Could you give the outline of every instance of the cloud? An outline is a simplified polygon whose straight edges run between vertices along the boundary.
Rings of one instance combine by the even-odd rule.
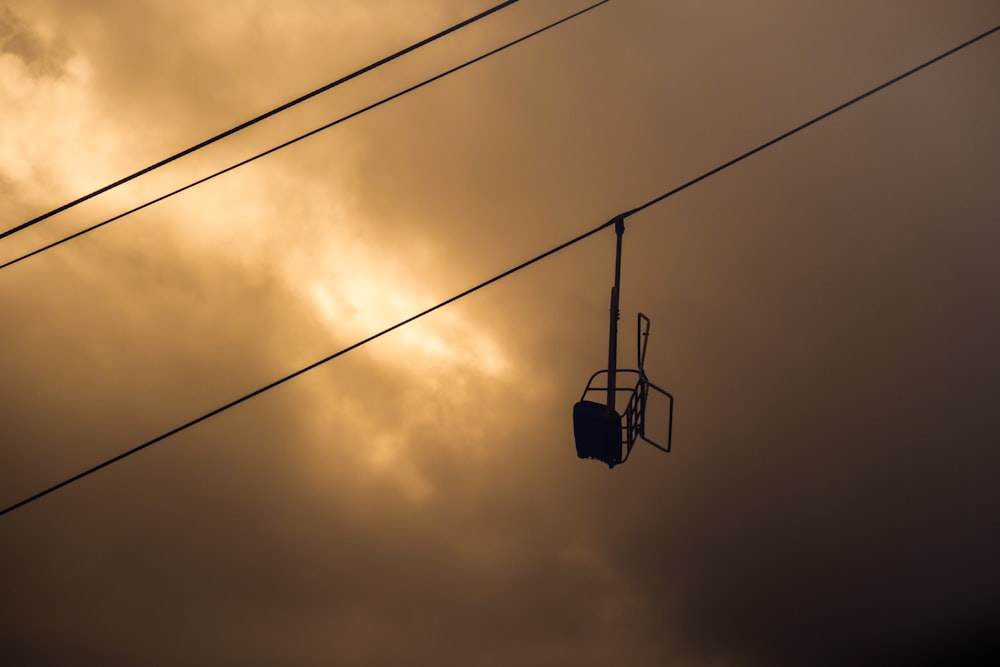
[[[11,665],[74,661],[86,664],[564,664],[799,665],[958,662],[982,642],[997,600],[995,506],[996,286],[992,133],[997,99],[990,85],[995,48],[986,43],[629,221],[625,239],[620,355],[632,358],[635,310],[653,318],[647,371],[678,398],[672,455],[643,448],[614,472],[574,458],[570,409],[590,373],[604,365],[614,237],[603,234],[3,518],[3,602]],[[478,67],[0,274],[1,489],[14,501],[315,361],[646,200],[981,29],[992,16],[986,4],[816,8],[618,2]],[[135,3],[13,2],[0,15],[0,193],[5,228],[338,76],[473,11],[463,3]],[[573,3],[523,3],[484,26],[8,241],[3,253],[31,248],[288,138],[511,37]]]
[[[34,75],[40,77],[57,77],[64,74],[69,53],[65,44],[52,38],[23,19],[9,5],[0,9],[0,53],[17,58]]]

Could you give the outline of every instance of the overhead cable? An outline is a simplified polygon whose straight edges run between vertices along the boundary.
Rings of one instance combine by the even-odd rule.
[[[940,54],[857,96],[746,152],[684,184],[666,192],[623,215],[625,217],[631,216],[731,166],[859,102],[968,47],[1000,30],[1000,24]]]
[[[0,264],[0,270],[63,244],[195,187],[299,142],[303,140],[381,106],[481,61],[582,15],[610,1],[600,1],[474,58],[328,123],[264,151],[116,215],[37,249]]]
[[[49,211],[8,230],[0,232],[0,240],[30,227],[58,214],[175,161],[291,108],[297,105],[376,69],[437,40],[449,34],[472,24],[519,1],[520,0],[506,0],[489,9],[396,52],[340,78],[244,122],[120,179]]]
[[[1000,30],[998,26],[926,62],[815,118],[758,146],[754,149],[724,163],[656,197],[526,261],[370,336],[236,399],[50,487],[34,494],[1,510],[0,515],[4,515],[84,478],[96,472],[226,411],[379,338],[512,275],[601,231],[616,224],[619,220],[636,214],[736,164],[746,158],[789,137],[803,129],[838,112],[948,56]]]

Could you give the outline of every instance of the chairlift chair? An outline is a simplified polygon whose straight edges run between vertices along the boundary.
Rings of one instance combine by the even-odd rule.
[[[619,215],[615,220],[616,240],[615,282],[611,292],[608,368],[596,371],[589,379],[580,399],[573,407],[574,434],[578,458],[595,459],[606,464],[611,468],[627,460],[638,438],[668,454],[671,450],[671,443],[674,399],[670,393],[649,381],[645,373],[644,364],[651,320],[641,312],[637,315],[637,369],[617,369],[617,322],[619,318],[619,298],[622,238],[624,231],[624,217]],[[646,433],[646,414],[647,400],[651,389],[667,398],[669,402],[666,439],[662,444],[651,439]],[[634,377],[634,385],[621,387],[618,381],[621,374],[630,379]],[[623,413],[616,411],[619,398],[626,396],[627,400]],[[606,401],[589,400],[588,396],[603,392]]]

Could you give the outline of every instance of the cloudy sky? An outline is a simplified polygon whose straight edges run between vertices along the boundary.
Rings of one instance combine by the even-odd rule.
[[[653,320],[646,371],[677,397],[673,454],[642,448],[615,470],[575,458],[570,411],[590,373],[605,366],[614,234],[609,229],[523,272],[0,519],[0,656],[4,665],[678,665],[687,667],[960,663],[986,644],[1000,610],[998,509],[1000,357],[1000,187],[1000,36],[995,36],[630,219],[625,237],[620,355],[632,359],[636,310]],[[10,504],[277,379],[609,219],[1000,23],[993,0],[696,1],[614,0],[568,24],[265,159],[0,272],[0,506]],[[5,230],[496,4],[488,1],[8,0],[0,3],[0,228]],[[136,182],[1,241],[4,262],[332,120],[589,4],[575,0],[524,0],[466,30]]]

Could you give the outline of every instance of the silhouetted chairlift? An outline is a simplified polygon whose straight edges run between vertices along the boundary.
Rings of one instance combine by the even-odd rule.
[[[674,400],[671,394],[649,381],[643,369],[650,327],[650,318],[639,312],[637,318],[637,369],[617,369],[617,322],[619,318],[619,299],[622,238],[624,231],[624,217],[615,218],[616,242],[615,281],[611,295],[608,368],[596,371],[590,378],[579,401],[573,407],[574,435],[578,457],[598,460],[612,467],[627,460],[638,438],[662,451],[669,454],[671,446],[673,409]],[[650,389],[666,397],[669,401],[666,441],[661,444],[648,437],[646,431],[646,407]],[[635,386],[623,387],[618,385],[619,375],[635,376]],[[623,414],[617,411],[618,397],[627,394],[627,401]],[[588,395],[598,392],[605,394],[605,403],[587,399]],[[604,384],[595,384],[600,378],[605,378]]]

